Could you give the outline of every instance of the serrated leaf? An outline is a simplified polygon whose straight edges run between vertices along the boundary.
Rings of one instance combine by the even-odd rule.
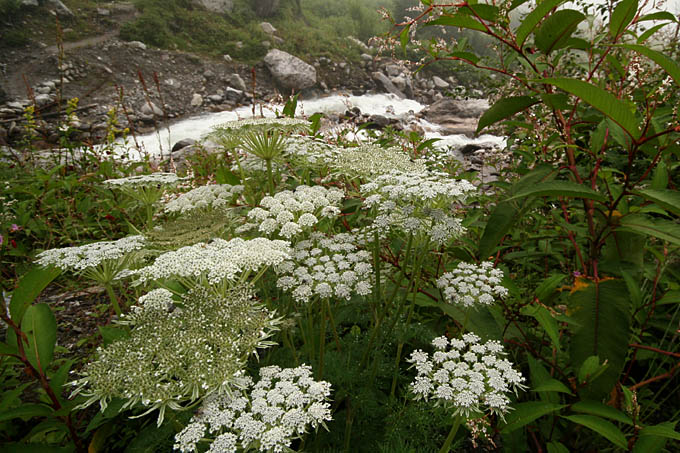
[[[501,428],[502,433],[509,433],[526,425],[541,417],[560,410],[567,406],[563,405],[537,401],[530,401],[512,405],[514,409],[505,416],[505,423]]]
[[[20,324],[23,317],[27,309],[48,284],[52,282],[61,272],[58,268],[52,267],[47,268],[41,267],[36,267],[32,269],[21,278],[17,287],[12,294],[10,305],[10,316],[16,324]]]
[[[613,11],[609,26],[609,32],[611,36],[615,38],[620,36],[636,15],[638,7],[638,0],[622,0]]]
[[[485,112],[481,117],[478,123],[476,134],[486,127],[508,118],[519,112],[524,110],[533,105],[539,102],[537,99],[529,96],[519,96],[513,97],[503,98],[498,101]]]
[[[641,189],[633,193],[657,204],[668,211],[680,216],[680,195],[677,191],[669,190]]]
[[[50,307],[46,304],[37,304],[29,307],[25,314],[21,325],[21,329],[26,335],[28,339],[28,345],[25,349],[26,355],[30,363],[37,369],[46,370],[53,358],[56,341],[57,324],[56,319]]]
[[[616,98],[610,93],[598,87],[586,82],[580,80],[563,78],[549,78],[543,79],[539,82],[553,85],[569,93],[574,95],[601,112],[619,125],[630,135],[635,139],[639,138],[640,132],[638,126],[638,122],[630,106],[625,102]]]
[[[576,403],[571,406],[571,411],[589,414],[611,419],[617,421],[630,425],[633,424],[632,420],[624,413],[610,406],[608,406],[598,401],[583,400]]]
[[[571,415],[569,416],[563,416],[563,418],[586,427],[594,431],[621,448],[627,449],[627,441],[625,435],[615,425],[608,421],[598,417],[589,415]]]
[[[561,382],[555,379],[551,379],[531,390],[534,392],[554,392],[572,394],[571,390],[567,386]]]
[[[669,20],[673,22],[677,22],[676,17],[671,13],[667,11],[661,11],[659,12],[651,13],[640,17],[635,23],[645,22],[643,21]]]
[[[566,9],[557,11],[547,18],[535,35],[535,44],[543,53],[548,54],[554,50],[564,47],[578,26],[586,17],[580,12],[575,10]]]
[[[582,393],[596,398],[608,393],[617,381],[625,363],[628,348],[621,346],[629,343],[631,319],[630,300],[627,287],[622,280],[607,280],[592,283],[583,290],[574,292],[569,299],[570,308],[574,319],[581,327],[576,328],[571,339],[570,354],[574,367],[579,368],[590,356],[598,356],[600,362],[606,362],[608,366],[598,377],[589,379],[589,384]]]
[[[616,230],[630,231],[643,234],[661,239],[680,246],[680,225],[674,222],[663,219],[656,218],[652,218],[643,214],[634,214],[625,216],[620,219],[620,225]]]
[[[531,196],[558,196],[590,199],[602,202],[607,201],[604,196],[587,186],[569,181],[545,181],[526,188],[517,193],[512,197],[505,200],[508,201]]]
[[[677,85],[680,85],[680,65],[670,58],[662,53],[644,46],[635,44],[625,44],[620,46],[626,48],[627,48],[647,57],[653,61],[661,67],[670,75]]]
[[[539,22],[554,8],[563,3],[563,0],[546,0],[539,2],[535,9],[531,11],[517,29],[516,34],[517,44],[522,47],[527,38],[531,33]]]
[[[438,25],[445,26],[451,26],[476,30],[481,31],[486,31],[485,27],[470,15],[457,13],[453,15],[444,15],[430,22],[425,23],[428,26]]]

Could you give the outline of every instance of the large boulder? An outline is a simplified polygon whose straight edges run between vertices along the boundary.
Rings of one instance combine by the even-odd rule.
[[[74,13],[60,0],[48,0],[47,4],[51,7],[53,7],[57,14],[63,16],[69,17],[73,17]]]
[[[233,9],[233,0],[193,0],[193,3],[203,6],[206,10],[217,13],[221,14],[226,13],[230,13]]]
[[[447,135],[463,134],[467,136],[473,136],[476,130],[478,121],[481,116],[489,107],[488,102],[483,99],[457,100],[449,98],[442,98],[423,110],[418,114],[431,122],[440,126],[440,133]]]
[[[277,49],[271,49],[263,60],[278,83],[285,88],[295,90],[300,90],[314,86],[317,81],[316,69],[302,60],[292,55]]]
[[[380,82],[386,91],[395,95],[400,98],[406,98],[405,94],[397,88],[393,82],[386,75],[381,72],[375,72],[371,75],[376,81]]]

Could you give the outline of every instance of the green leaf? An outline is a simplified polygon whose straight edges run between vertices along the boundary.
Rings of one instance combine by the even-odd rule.
[[[616,231],[630,231],[644,234],[658,238],[680,246],[680,225],[674,222],[662,219],[654,218],[641,214],[633,214],[625,216],[620,219],[620,226]]]
[[[0,422],[17,418],[22,418],[43,417],[48,416],[53,413],[53,410],[48,406],[41,404],[24,404],[21,406],[0,412]]]
[[[637,39],[637,44],[642,44],[659,30],[667,25],[666,23],[662,24],[659,24],[652,27],[642,33]]]
[[[669,291],[663,295],[663,297],[656,302],[657,306],[660,305],[673,304],[680,303],[680,291],[675,290],[677,291]]]
[[[593,355],[587,358],[581,365],[578,372],[578,383],[586,382],[590,378],[596,375],[596,374],[601,368],[599,356]]]
[[[484,128],[504,119],[506,119],[523,110],[539,102],[537,99],[529,96],[520,96],[514,97],[502,98],[486,111],[481,117],[478,123],[476,133],[479,133]]]
[[[561,4],[565,0],[544,0],[539,2],[535,9],[531,11],[517,29],[516,35],[517,43],[519,47],[523,46],[526,39],[531,33],[539,22],[554,8]]]
[[[53,358],[56,339],[57,325],[55,316],[47,304],[37,304],[29,307],[25,314],[21,325],[21,329],[26,335],[28,339],[28,346],[26,349],[26,355],[31,364],[37,369],[46,370]]]
[[[6,443],[2,445],[2,453],[70,453],[75,451],[75,447],[58,447],[54,445],[27,443]]]
[[[474,11],[474,13],[482,19],[487,21],[492,22],[496,21],[498,16],[499,8],[495,6],[489,4],[481,3],[472,4],[470,1],[467,6],[470,10]],[[460,10],[466,12],[468,10]]]
[[[293,96],[289,98],[284,107],[282,111],[282,115],[287,117],[294,118],[300,93],[298,93]]]
[[[510,198],[505,200],[506,202],[512,200],[532,196],[559,196],[591,199],[602,202],[607,201],[604,196],[587,186],[569,181],[547,181],[538,183],[533,186],[525,188]]]
[[[566,385],[559,381],[555,379],[551,379],[531,390],[534,392],[554,392],[572,394],[570,390]]]
[[[18,354],[18,350],[16,346],[17,345],[12,345],[2,342],[0,342],[0,355],[16,355]]]
[[[680,216],[680,193],[676,191],[670,190],[640,189],[642,190],[634,191],[633,193],[655,203],[668,211]]]
[[[641,45],[630,44],[620,45],[623,47],[632,50],[640,54],[645,56],[653,61],[665,70],[670,75],[677,85],[680,85],[680,66],[672,59],[660,52]]]
[[[571,405],[571,411],[589,414],[611,419],[617,421],[630,425],[633,424],[632,420],[624,413],[610,406],[608,406],[598,401],[583,400]]]
[[[620,280],[607,280],[598,282],[593,282],[584,289],[574,292],[570,297],[569,301],[574,320],[581,326],[576,328],[572,337],[570,350],[571,360],[575,368],[579,368],[590,356],[598,356],[600,360],[607,363],[607,367],[596,379],[590,378],[588,386],[583,393],[591,396],[595,399],[609,392],[617,381],[625,363],[629,343],[631,319],[630,300],[626,284]]]
[[[509,412],[509,414],[505,416],[505,423],[501,429],[501,433],[509,433],[526,425],[541,417],[559,410],[567,406],[563,405],[536,401],[530,401],[513,405],[513,410]]]
[[[122,327],[118,327],[109,325],[107,326],[99,326],[98,328],[103,340],[104,345],[107,346],[116,341],[120,339],[129,337],[129,333],[128,330]]]
[[[58,268],[52,267],[47,268],[41,267],[35,267],[23,276],[19,282],[18,286],[12,294],[10,305],[10,316],[15,323],[20,324],[23,317],[27,309],[48,284],[52,282],[61,272]]]
[[[589,415],[572,415],[570,416],[563,416],[563,418],[586,427],[594,431],[610,441],[614,444],[622,448],[627,449],[627,441],[625,435],[615,425],[608,421],[598,417]]]
[[[546,93],[540,95],[544,103],[550,108],[554,110],[566,110],[570,108],[568,95],[563,93],[553,94],[544,94]]]
[[[657,165],[653,173],[653,175],[650,188],[655,190],[664,191],[668,185],[669,179],[669,174],[668,169],[664,161],[660,161]],[[680,206],[676,204],[675,207],[680,213]],[[680,201],[680,197],[678,197],[679,202]]]
[[[674,423],[665,423],[657,425],[644,427],[640,432],[640,436],[657,436],[680,441],[680,434],[674,428]]]
[[[556,274],[550,276],[541,282],[541,284],[537,287],[535,291],[535,295],[540,301],[545,302],[549,296],[553,294],[557,288],[567,276],[563,274]]]
[[[472,62],[473,64],[477,64],[480,60],[480,58],[475,54],[470,52],[460,51],[450,52],[449,56],[464,60],[466,60]]]
[[[444,26],[451,26],[481,31],[486,31],[486,27],[469,15],[460,13],[453,15],[444,15],[430,22],[426,23],[427,26],[439,25]]]
[[[549,442],[547,445],[547,449],[548,453],[570,453],[569,449],[559,442]]]
[[[547,18],[535,35],[535,41],[536,45],[543,53],[548,54],[554,50],[564,47],[571,36],[585,17],[581,12],[574,10],[564,9],[557,11]]]
[[[612,37],[616,38],[620,36],[636,15],[638,7],[638,0],[622,0],[613,11],[609,26],[609,32]]]
[[[553,85],[567,92],[576,96],[610,118],[620,126],[630,135],[635,139],[639,138],[640,133],[636,117],[630,105],[623,101],[618,99],[610,93],[598,87],[586,82],[580,80],[564,78],[548,78],[540,80],[541,83],[545,83]]]
[[[482,236],[479,242],[478,253],[478,257],[483,260],[490,256],[494,251],[499,243],[518,219],[518,210],[509,203],[502,202],[497,205],[492,212],[487,222]]]
[[[645,436],[639,436],[633,448],[632,453],[661,453],[664,449],[667,443],[667,439],[657,436],[652,436],[649,435]]]
[[[523,308],[521,313],[523,314],[534,317],[549,337],[554,346],[561,351],[558,325],[556,320],[551,315],[547,309],[539,305],[531,305]]]
[[[645,22],[643,21],[669,20],[673,22],[677,22],[676,17],[671,13],[667,11],[658,12],[647,14],[639,18],[635,23]]]
[[[409,25],[404,28],[400,34],[400,43],[403,51],[406,52],[406,46],[408,42],[409,38],[410,29],[410,25]]]

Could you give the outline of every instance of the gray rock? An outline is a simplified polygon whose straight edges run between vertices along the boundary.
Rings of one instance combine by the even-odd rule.
[[[445,89],[449,88],[449,83],[437,76],[433,76],[432,82],[433,81],[435,87],[439,89]]]
[[[277,30],[271,23],[267,22],[262,22],[261,24],[260,22],[260,27],[264,33],[271,35],[272,35],[277,32]]]
[[[48,87],[44,87],[37,87],[35,91],[40,94],[49,94],[52,90]]]
[[[284,39],[280,37],[276,36],[271,36],[271,38],[276,44],[280,44],[284,43]]]
[[[402,73],[402,69],[399,65],[393,64],[389,64],[385,66],[385,72],[386,70],[388,76],[392,77],[396,77]]]
[[[265,40],[261,42],[261,45],[267,49],[269,49],[271,46],[271,42],[267,40]]]
[[[364,50],[368,50],[368,47],[365,43],[358,39],[352,36],[348,36],[347,39],[355,44]]]
[[[117,13],[121,13],[126,14],[134,13],[137,11],[135,6],[133,3],[127,2],[119,2],[121,3],[116,2],[109,6]]]
[[[179,89],[182,85],[178,80],[171,78],[164,81],[165,85],[175,89]]]
[[[482,99],[460,100],[445,98],[433,104],[421,111],[421,115],[431,121],[443,117],[470,118],[479,118],[489,107],[488,102]]]
[[[143,43],[139,41],[130,41],[129,43],[128,41],[128,46],[139,49],[140,50],[146,50],[147,48],[147,46]]]
[[[277,49],[271,49],[263,60],[278,83],[287,89],[300,90],[314,86],[317,81],[316,69],[302,60],[292,55]]]
[[[196,140],[188,138],[185,138],[175,143],[171,151],[174,152],[182,149],[188,146],[194,145],[196,142]]]
[[[211,95],[207,96],[207,99],[212,102],[217,104],[222,102],[223,98],[221,95],[215,94],[213,95]]]
[[[23,111],[26,105],[20,102],[16,101],[14,102],[10,102],[6,104],[7,106],[8,107],[16,111]]]
[[[396,77],[391,78],[391,82],[394,84],[397,89],[403,92],[405,91],[407,87],[407,83],[405,78],[401,75]]]
[[[244,91],[239,90],[229,87],[227,87],[225,94],[226,99],[232,101],[240,101],[243,97],[244,99]]]
[[[361,59],[364,61],[369,62],[373,60],[373,58],[370,54],[364,53],[365,54],[361,54]]]
[[[197,107],[202,105],[203,103],[203,98],[200,94],[196,93],[194,93],[191,100],[190,105],[194,107]]]
[[[111,13],[109,9],[105,8],[97,8],[97,14],[101,16],[109,16]]]
[[[223,57],[226,62],[232,62],[233,60],[231,56],[227,54],[226,53]]]
[[[215,77],[215,73],[209,69],[205,71],[203,75],[205,78],[209,80],[214,78]]]
[[[243,91],[247,91],[246,85],[244,81],[239,74],[235,73],[230,75],[229,75],[224,78],[225,82],[230,86],[238,90]]]
[[[238,41],[235,43],[235,47],[238,49],[242,49],[244,46],[243,42],[242,41]]]
[[[39,6],[38,1],[39,0],[21,0],[20,6],[26,6],[37,7]]]
[[[49,4],[54,7],[54,8],[58,15],[73,17],[74,15],[72,11],[65,5],[64,5],[62,1],[58,0],[48,0],[48,4]]]
[[[141,105],[140,111],[143,115],[150,116],[162,116],[164,111],[152,102],[150,103],[146,102]]]
[[[35,102],[39,108],[46,105],[52,102],[52,97],[48,94],[40,94],[36,96],[35,97]]]
[[[209,11],[222,14],[231,12],[233,9],[233,0],[193,0],[193,3],[202,6]]]
[[[406,98],[405,94],[398,89],[386,75],[380,72],[372,72],[372,76],[376,81],[380,82],[386,91],[395,95],[401,98]]]
[[[42,85],[44,87],[46,87],[52,90],[56,88],[56,85],[54,81],[45,81],[47,82],[43,82]]]

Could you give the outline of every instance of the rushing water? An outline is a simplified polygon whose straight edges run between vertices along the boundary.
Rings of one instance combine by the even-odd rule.
[[[463,135],[442,135],[437,125],[415,117],[416,113],[427,107],[413,100],[402,99],[390,94],[370,94],[372,95],[352,96],[335,95],[309,100],[299,100],[296,114],[308,116],[318,112],[329,114],[341,114],[352,107],[358,107],[363,114],[378,115],[403,121],[415,121],[425,132],[426,138],[441,138],[436,146],[445,147],[458,147],[466,144],[480,142],[491,142],[503,147],[504,138],[491,135],[483,135],[477,138],[469,138]],[[198,140],[211,131],[213,127],[225,122],[252,116],[252,107],[242,107],[235,110],[201,115],[178,122],[157,132],[137,137],[137,142],[144,151],[152,156],[163,154],[167,155],[169,150],[175,142],[187,138]],[[273,108],[262,107],[262,112],[265,116],[272,117],[276,115],[274,109],[282,110],[282,105]],[[256,113],[260,114],[259,106]]]

